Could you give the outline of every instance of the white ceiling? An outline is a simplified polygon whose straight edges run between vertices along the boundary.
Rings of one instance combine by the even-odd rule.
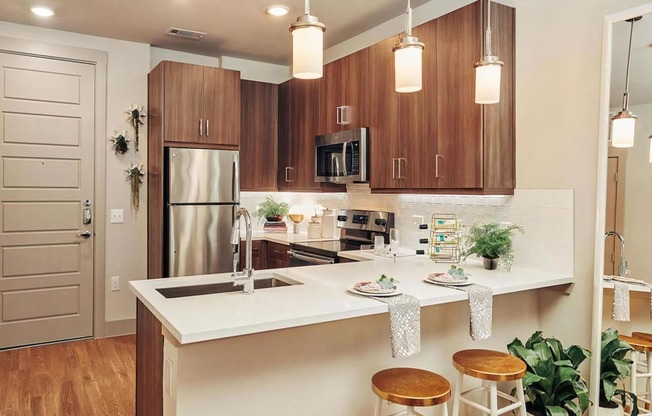
[[[288,31],[289,25],[304,13],[304,1],[296,0],[100,0],[1,0],[0,5],[0,20],[112,38],[148,43],[154,46],[210,56],[224,55],[289,65],[291,53],[291,36]],[[337,44],[379,24],[404,13],[407,2],[402,0],[312,0],[310,12],[326,24],[325,43],[326,48]],[[207,32],[207,36],[201,41],[179,39],[165,34],[170,27],[175,27]],[[36,17],[28,9],[35,4],[51,7],[57,15],[47,19]],[[272,4],[284,4],[290,8],[289,14],[283,17],[271,17],[265,13],[266,7]],[[430,0],[412,0],[412,8],[419,6]]]
[[[652,15],[647,15],[642,20],[635,22],[634,27],[630,75],[630,105],[635,105],[652,103]],[[613,45],[610,105],[612,109],[622,107],[622,101],[625,85],[625,78],[630,26],[629,22],[619,22],[613,25]]]

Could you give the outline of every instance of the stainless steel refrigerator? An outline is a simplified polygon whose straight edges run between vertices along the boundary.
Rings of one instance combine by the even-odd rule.
[[[230,235],[235,213],[239,203],[239,155],[237,151],[173,148],[167,148],[165,155],[165,222],[166,234],[164,240],[166,247],[165,276],[172,277],[217,273],[231,271],[235,255],[233,247],[230,243]]]

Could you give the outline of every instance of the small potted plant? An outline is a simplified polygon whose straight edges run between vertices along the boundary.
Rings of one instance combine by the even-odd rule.
[[[630,400],[632,405],[630,415],[635,416],[639,414],[638,401],[635,394],[617,386],[618,381],[622,382],[630,373],[632,360],[625,358],[626,354],[634,350],[630,344],[619,339],[619,335],[617,330],[613,328],[608,328],[602,333],[601,342],[600,376],[599,393],[599,404],[598,415],[603,416],[621,416],[624,414],[623,407],[612,399],[617,396],[620,396],[620,401],[626,408]]]
[[[289,212],[289,204],[286,202],[279,202],[275,201],[271,195],[268,195],[264,201],[260,203],[256,212],[256,216],[259,218],[259,222],[263,217],[269,222],[280,222]]]
[[[509,353],[525,361],[527,368],[527,373],[523,380],[523,385],[527,399],[526,407],[529,413],[535,416],[581,416],[589,408],[589,391],[585,381],[578,370],[581,363],[587,358],[591,356],[591,352],[574,344],[565,350],[556,338],[543,338],[541,331],[536,331],[527,341],[525,345],[517,338],[507,346]]]
[[[511,270],[513,259],[512,237],[515,230],[523,232],[523,226],[512,224],[503,227],[496,222],[485,224],[473,224],[469,230],[466,243],[470,246],[469,250],[462,255],[466,258],[473,253],[483,258],[484,267],[489,270],[493,270],[497,268],[499,258],[507,271]]]

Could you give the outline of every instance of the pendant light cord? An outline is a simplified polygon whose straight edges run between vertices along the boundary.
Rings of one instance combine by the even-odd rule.
[[[626,72],[625,91],[623,99],[623,110],[628,110],[629,100],[629,78],[631,58],[633,32],[633,29],[635,20],[632,19],[631,23],[630,32],[629,43],[627,63]]]
[[[485,55],[489,56],[492,55],[491,44],[491,0],[487,0],[487,12],[486,10],[487,18],[487,25],[485,37],[485,43],[486,41],[485,50]]]
[[[410,0],[407,0],[407,5],[405,21],[406,28],[405,33],[406,31],[406,36],[412,36],[412,13],[411,4]]]
[[[309,0],[305,0],[305,14],[308,15],[310,14],[309,10],[310,6],[309,4]]]

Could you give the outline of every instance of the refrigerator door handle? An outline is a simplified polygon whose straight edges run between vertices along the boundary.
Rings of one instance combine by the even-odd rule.
[[[233,198],[237,205],[240,201],[240,172],[239,153],[235,153],[233,157],[233,170],[234,168],[233,177],[233,191],[234,193]]]

